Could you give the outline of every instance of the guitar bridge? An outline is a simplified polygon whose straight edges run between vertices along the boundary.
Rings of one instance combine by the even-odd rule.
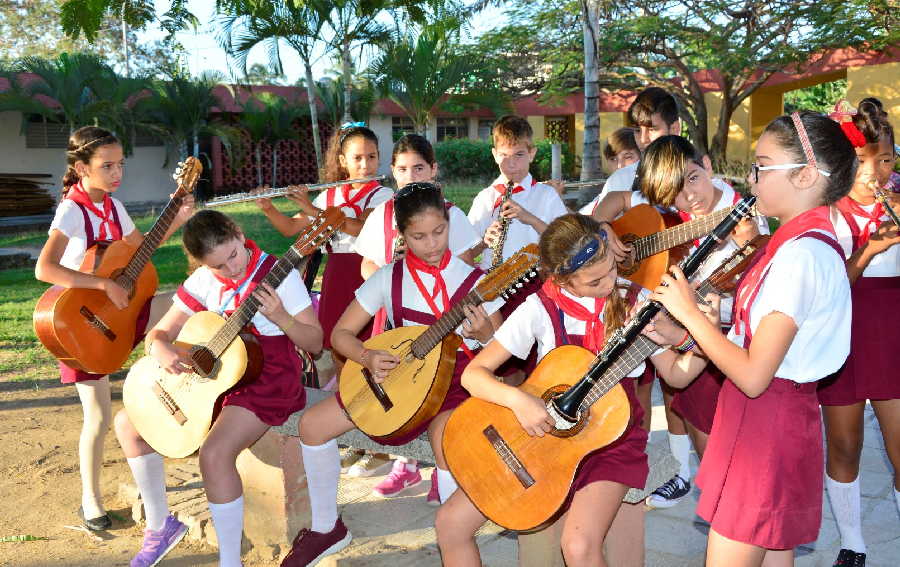
[[[104,322],[86,306],[82,306],[79,311],[82,316],[84,316],[89,324],[100,331],[109,341],[114,342],[116,339],[116,334],[110,329],[108,325]]]
[[[152,389],[161,403],[174,418],[179,425],[182,426],[186,423],[187,419],[183,412],[180,408],[172,396],[162,388],[158,381],[153,384]]]
[[[483,434],[491,444],[498,455],[523,486],[523,488],[529,488],[535,484],[535,480],[526,469],[524,465],[512,451],[504,439],[503,439],[492,424],[483,430]]]

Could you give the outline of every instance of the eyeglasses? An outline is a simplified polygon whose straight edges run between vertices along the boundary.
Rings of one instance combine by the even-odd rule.
[[[778,170],[788,170],[801,168],[809,166],[809,164],[781,164],[766,166],[761,166],[755,162],[750,164],[750,169],[754,184],[759,182],[759,171]],[[815,169],[822,175],[829,178],[831,173],[817,168]]]

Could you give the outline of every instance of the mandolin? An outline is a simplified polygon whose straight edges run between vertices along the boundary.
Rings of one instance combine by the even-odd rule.
[[[659,310],[658,303],[650,302],[639,310],[626,326],[616,331],[598,355],[580,346],[566,345],[555,348],[544,357],[520,388],[545,402],[556,427],[542,437],[531,437],[521,426],[514,413],[508,408],[476,398],[467,399],[451,415],[444,430],[443,447],[445,458],[455,479],[481,513],[504,528],[520,531],[537,529],[553,521],[565,502],[579,466],[586,456],[612,443],[625,432],[630,421],[630,403],[619,381],[660,347],[640,332]],[[749,208],[755,197],[742,200],[714,231],[719,239],[726,237]],[[709,236],[684,264],[685,273],[689,278],[718,243]]]
[[[262,352],[253,335],[242,331],[258,311],[259,303],[254,295],[249,295],[227,319],[213,312],[203,311],[194,314],[186,321],[174,343],[189,348],[193,372],[173,375],[162,369],[152,356],[144,356],[134,364],[128,374],[123,387],[123,400],[127,414],[136,429],[153,449],[164,456],[179,458],[190,455],[200,447],[212,423],[218,398],[240,382],[256,379],[262,367]],[[338,208],[332,207],[319,214],[281,258],[276,262],[261,283],[277,288],[294,269],[302,270],[309,256],[344,224],[345,216]]]
[[[536,277],[540,251],[535,243],[525,247],[494,269],[478,282],[474,289],[456,303],[431,326],[416,325],[399,327],[373,337],[364,343],[367,349],[388,351],[400,359],[399,365],[390,371],[382,383],[376,383],[368,369],[351,360],[347,361],[340,376],[339,387],[341,398],[351,420],[361,431],[377,441],[388,442],[393,438],[403,436],[434,417],[442,405],[450,385],[455,366],[456,354],[462,340],[454,331],[465,319],[464,305],[476,306],[501,296],[508,297],[530,279]]]
[[[73,368],[96,374],[108,374],[119,370],[128,358],[140,334],[135,328],[138,317],[144,305],[156,292],[158,279],[155,268],[149,260],[159,246],[177,214],[185,196],[192,191],[202,171],[202,162],[190,156],[176,171],[177,190],[151,228],[144,236],[142,243],[136,248],[124,240],[99,242],[86,251],[80,271],[101,277],[113,279],[129,293],[129,304],[123,309],[117,308],[102,290],[79,288],[67,288],[57,285],[50,287],[37,302],[33,316],[33,324],[35,333],[44,346],[60,361]]]

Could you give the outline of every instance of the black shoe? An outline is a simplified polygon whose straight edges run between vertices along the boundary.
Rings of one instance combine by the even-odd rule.
[[[112,522],[110,518],[107,514],[91,519],[86,519],[82,508],[80,507],[78,511],[78,514],[81,519],[84,526],[92,531],[103,531],[107,530],[112,526]]]
[[[658,488],[649,496],[645,500],[646,505],[651,508],[670,508],[679,502],[681,498],[689,494],[691,489],[691,483],[676,474],[674,477]]]
[[[866,553],[858,553],[848,549],[841,549],[837,558],[832,567],[865,567]]]

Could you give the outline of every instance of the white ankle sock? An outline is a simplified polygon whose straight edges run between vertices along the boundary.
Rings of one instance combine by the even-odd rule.
[[[241,545],[243,522],[243,497],[241,496],[230,502],[220,504],[208,503],[218,542],[219,556],[219,567],[241,567]]]
[[[160,454],[154,452],[141,456],[127,459],[142,499],[146,520],[146,528],[155,531],[161,530],[169,511],[167,502],[163,458]]]
[[[407,471],[411,473],[415,473],[418,469],[418,465],[417,460],[407,457],[397,456],[396,461],[404,464]]]
[[[826,473],[825,480],[827,492],[832,509],[841,537],[841,548],[849,549],[857,553],[866,553],[866,548],[861,529],[861,505],[859,477],[849,483],[842,483],[830,478]]]
[[[438,476],[438,487],[439,499],[442,505],[457,490],[458,486],[450,471],[435,467],[435,472]]]
[[[670,449],[673,455],[680,463],[679,475],[686,481],[690,481],[691,477],[690,457],[691,443],[690,439],[688,435],[676,435],[668,432],[668,438]]]
[[[340,458],[336,441],[332,440],[324,444],[316,446],[309,446],[301,443],[301,453],[306,474],[312,519],[312,531],[323,533],[329,533],[334,527],[338,517],[337,506],[337,494],[340,471]]]
[[[893,492],[895,500],[898,510],[899,513],[900,511],[900,491],[894,488]]]

